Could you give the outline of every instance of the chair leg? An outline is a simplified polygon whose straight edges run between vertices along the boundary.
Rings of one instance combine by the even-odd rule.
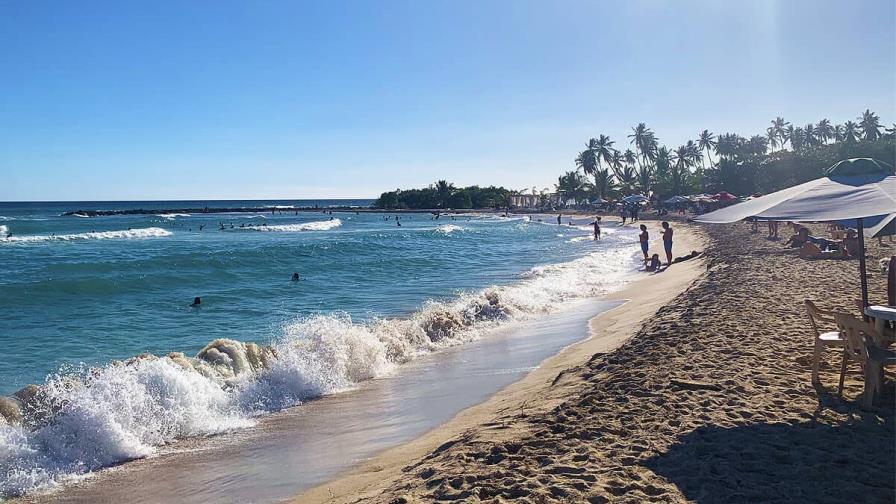
[[[838,390],[838,397],[842,399],[842,395],[844,386],[845,374],[847,365],[848,355],[848,349],[844,348],[842,361],[841,365],[839,381]]]
[[[880,374],[881,368],[879,363],[869,359],[865,366],[864,373],[865,371],[865,389],[863,393],[863,407],[867,408],[871,408],[876,394],[879,387]]]
[[[814,346],[812,368],[812,383],[815,384],[819,382],[819,373],[820,361],[822,353],[824,346],[820,339],[816,338]]]

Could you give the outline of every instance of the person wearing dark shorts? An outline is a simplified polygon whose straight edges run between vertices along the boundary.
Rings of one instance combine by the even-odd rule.
[[[645,263],[649,258],[648,254],[649,246],[649,234],[646,225],[642,224],[640,226],[641,232],[639,236],[640,242],[640,246],[644,257]]]
[[[667,221],[663,221],[661,225],[663,229],[663,242],[666,255],[667,259],[667,265],[671,265],[672,261],[673,232],[672,228]]]

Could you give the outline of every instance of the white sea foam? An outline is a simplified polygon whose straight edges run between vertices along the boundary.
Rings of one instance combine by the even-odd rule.
[[[284,326],[281,333],[268,348],[232,340],[214,340],[192,359],[176,353],[162,358],[144,356],[51,379],[21,407],[25,414],[25,426],[13,426],[0,421],[0,495],[13,495],[55,485],[67,478],[120,462],[153,455],[161,447],[183,437],[207,435],[247,427],[257,415],[298,404],[315,397],[349,389],[361,382],[381,376],[416,357],[478,338],[495,327],[554,311],[569,300],[601,295],[626,283],[636,268],[634,234],[607,243],[600,250],[569,262],[537,266],[522,274],[516,283],[460,293],[450,301],[428,301],[408,318],[382,318],[359,324],[343,313],[322,314],[299,319]]]
[[[9,232],[9,228],[5,225],[0,225],[0,239],[5,239],[6,236]]]
[[[165,237],[173,234],[169,231],[156,227],[136,229],[80,233],[70,234],[48,235],[14,235],[8,238],[5,237],[6,233],[0,236],[0,244],[7,243],[30,243],[58,241],[94,240],[117,239],[137,239],[144,238]]]
[[[191,215],[190,214],[182,213],[166,213],[164,214],[157,214],[157,216],[163,218],[167,220],[173,220],[178,217],[191,217]]]
[[[332,220],[320,221],[316,221],[303,223],[260,226],[234,228],[234,229],[247,230],[277,232],[321,231],[329,230],[341,226],[343,222],[337,218]]]
[[[443,224],[439,226],[434,230],[438,233],[447,235],[458,231],[464,231],[466,228],[453,224]]]

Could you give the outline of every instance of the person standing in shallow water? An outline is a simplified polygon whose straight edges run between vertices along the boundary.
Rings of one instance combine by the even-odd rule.
[[[649,246],[649,234],[646,225],[642,224],[640,226],[641,232],[639,236],[641,249],[646,262],[649,258],[648,254]]]
[[[667,221],[663,221],[661,225],[663,229],[663,239],[664,247],[667,259],[667,265],[671,265],[672,261],[673,232],[672,228]]]
[[[593,223],[592,222],[594,229],[594,239],[598,241],[601,237],[600,219],[598,216]]]

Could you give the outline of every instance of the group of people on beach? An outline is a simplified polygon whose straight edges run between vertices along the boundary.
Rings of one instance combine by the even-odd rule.
[[[646,271],[656,272],[660,270],[662,264],[659,253],[655,253],[651,256],[649,253],[649,232],[645,224],[641,224],[639,237],[641,250],[643,254]],[[661,223],[664,250],[666,258],[666,266],[671,265],[673,261],[672,257],[673,239],[674,230],[666,220]],[[594,221],[591,224],[595,241],[601,239],[601,216],[596,216]],[[558,214],[557,219],[557,224],[561,226],[562,214]],[[625,215],[621,215],[621,225],[625,225]],[[636,210],[632,215],[633,220],[638,219]],[[568,224],[572,225],[571,220]]]
[[[646,225],[641,223],[640,228],[641,232],[639,235],[640,244],[646,271],[655,272],[660,271],[661,266],[661,262],[659,254],[655,252],[651,257],[649,254],[649,233]],[[673,237],[674,231],[668,221],[661,222],[664,251],[667,259],[666,268],[672,264],[672,259]]]
[[[809,235],[809,229],[799,224],[793,224],[797,231],[786,243],[790,248],[800,248],[798,256],[804,259],[848,259],[858,257],[861,253],[861,245],[854,230],[849,230],[831,228],[832,233],[841,233],[844,237],[839,241],[821,237],[817,237]]]

